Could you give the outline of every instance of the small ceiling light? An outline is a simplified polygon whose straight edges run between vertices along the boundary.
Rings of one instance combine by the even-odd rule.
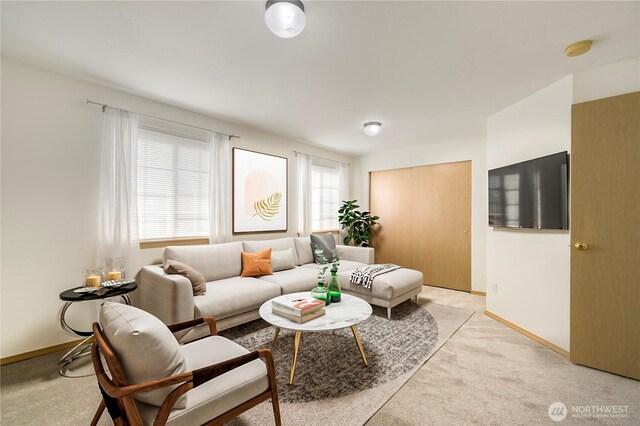
[[[270,0],[266,2],[265,22],[270,31],[279,37],[284,38],[291,38],[296,36],[302,32],[306,24],[306,17],[304,11],[304,6],[302,2],[298,0]]]
[[[565,49],[565,54],[569,57],[573,57],[581,55],[588,52],[591,48],[593,43],[592,40],[583,40],[570,45]]]
[[[368,122],[364,124],[364,126],[363,131],[365,135],[370,136],[376,136],[380,134],[382,130],[382,124],[379,122]]]

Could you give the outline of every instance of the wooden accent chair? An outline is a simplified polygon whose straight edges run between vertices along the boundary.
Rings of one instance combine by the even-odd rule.
[[[173,333],[207,323],[210,335],[179,347],[186,355],[186,366],[203,363],[203,359],[210,359],[212,364],[178,374],[130,385],[127,380],[128,369],[122,363],[111,342],[107,338],[103,329],[97,322],[93,324],[94,342],[92,346],[92,361],[103,398],[90,425],[96,425],[106,406],[115,425],[191,425],[195,424],[220,425],[270,398],[276,425],[281,425],[274,367],[271,351],[266,349],[250,352],[231,341],[218,335],[214,318],[206,317],[164,327]],[[140,400],[140,396],[159,390],[167,395],[158,407]],[[143,353],[145,348],[142,344],[137,353],[142,363],[153,354]],[[183,409],[174,407],[181,398],[183,403],[192,398],[193,402],[186,402]],[[107,366],[109,374],[104,371],[103,359]],[[227,357],[235,352],[242,355]],[[135,331],[124,334],[136,335]],[[189,360],[190,355],[197,360]],[[257,359],[262,359],[266,367]]]

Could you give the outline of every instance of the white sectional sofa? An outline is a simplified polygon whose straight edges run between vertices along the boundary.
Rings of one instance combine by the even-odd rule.
[[[166,274],[160,265],[146,266],[142,268],[138,277],[139,307],[151,313],[167,324],[173,324],[204,316],[210,316],[216,319],[219,331],[259,318],[258,308],[266,301],[279,295],[302,291],[310,291],[317,284],[317,266],[314,261],[309,237],[289,237],[271,240],[234,242],[221,244],[166,247],[163,252],[163,261],[170,259],[184,263],[202,273],[207,283],[206,294],[194,297],[190,280],[180,275]],[[349,283],[350,271],[374,262],[374,249],[339,245],[338,250],[342,255],[339,272],[343,291],[358,296],[376,305],[387,307],[389,315],[392,307],[415,296],[420,292],[423,280],[421,272],[401,269],[376,278],[372,289],[357,288]],[[276,250],[292,249],[295,264],[295,268],[256,278],[241,277],[242,267],[241,252],[256,252],[265,248]]]

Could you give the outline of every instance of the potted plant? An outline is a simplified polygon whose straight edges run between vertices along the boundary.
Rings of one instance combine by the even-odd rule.
[[[350,245],[368,247],[371,235],[375,230],[374,226],[378,224],[379,216],[373,216],[367,211],[362,212],[358,210],[357,200],[352,200],[348,201],[344,201],[338,212],[341,229],[346,229],[347,233],[343,241],[345,245]]]

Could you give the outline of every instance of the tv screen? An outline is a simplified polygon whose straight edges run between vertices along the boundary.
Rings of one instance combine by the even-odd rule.
[[[568,229],[568,156],[567,151],[555,154],[495,169],[489,171],[489,225],[496,227],[528,228],[537,229]]]

